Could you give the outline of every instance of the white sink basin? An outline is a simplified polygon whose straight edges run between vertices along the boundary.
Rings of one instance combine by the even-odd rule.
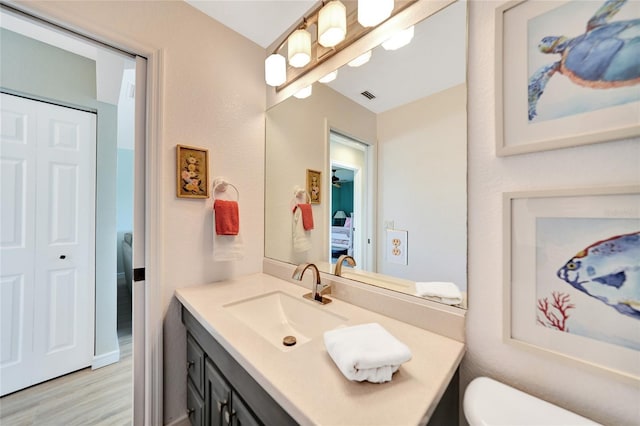
[[[324,332],[344,324],[347,319],[323,309],[321,305],[315,306],[314,302],[301,298],[297,298],[280,291],[276,291],[250,298],[227,304],[223,306],[228,312],[248,326],[260,336],[282,351],[286,352],[294,349],[315,338],[321,337]],[[283,339],[287,336],[293,336],[297,340],[294,346],[284,346]]]

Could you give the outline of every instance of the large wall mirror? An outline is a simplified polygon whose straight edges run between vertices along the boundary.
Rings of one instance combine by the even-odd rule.
[[[457,1],[415,24],[413,38],[409,44],[396,50],[387,50],[382,45],[372,49],[370,61],[358,67],[345,65],[338,69],[337,78],[329,83],[314,82],[311,96],[304,99],[290,97],[269,108],[266,117],[265,257],[291,263],[313,262],[325,272],[334,273],[336,259],[344,253],[356,259],[356,267],[342,267],[342,277],[421,297],[427,297],[422,283],[455,283],[461,298],[431,298],[461,308],[466,308],[467,275],[467,3]],[[296,199],[296,190],[306,188],[308,170],[320,171],[320,202],[312,205],[314,229],[301,234],[295,227],[292,210],[296,203],[305,202],[305,194]],[[296,244],[296,238],[306,238],[305,244]]]

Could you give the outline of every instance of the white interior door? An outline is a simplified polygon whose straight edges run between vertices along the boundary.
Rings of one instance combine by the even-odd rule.
[[[95,166],[96,118],[94,114],[9,95],[2,94],[1,110],[2,218],[1,274],[2,280],[2,326],[1,330],[2,356],[0,367],[0,390],[2,395],[91,365],[93,356],[94,334],[95,254]]]

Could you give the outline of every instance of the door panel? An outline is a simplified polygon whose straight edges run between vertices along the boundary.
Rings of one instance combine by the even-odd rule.
[[[1,308],[0,343],[2,347],[2,356],[0,362],[0,395],[28,386],[32,379],[32,371],[25,371],[21,366],[32,364],[33,355],[33,333],[34,315],[33,304],[35,271],[33,267],[33,254],[35,250],[35,189],[36,182],[37,106],[20,98],[2,94],[0,105],[0,175],[2,179],[0,186],[2,202],[0,208],[1,213],[0,220],[0,304]]]
[[[76,296],[77,292],[77,282],[75,270],[71,269],[59,270],[50,272],[47,288],[48,292],[47,296],[48,304],[46,317],[48,326],[48,343],[46,349],[46,354],[52,354],[56,352],[68,349],[78,344],[74,331],[76,322],[75,313],[76,309],[73,309],[77,304]]]
[[[23,318],[24,300],[24,275],[16,275],[12,276],[4,276],[0,281],[0,316],[3,340],[0,349],[0,365],[5,366],[11,366],[20,362],[22,357]]]
[[[1,155],[2,177],[2,253],[2,345],[8,344],[9,349],[2,356],[0,393],[4,394],[90,365],[93,355],[94,324],[95,168],[96,119],[94,114],[13,96],[2,94],[2,151]],[[5,312],[4,306],[17,298],[21,303]]]

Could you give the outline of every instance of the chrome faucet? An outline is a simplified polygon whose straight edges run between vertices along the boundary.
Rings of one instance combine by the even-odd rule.
[[[356,262],[354,258],[352,256],[346,255],[341,255],[338,259],[335,266],[334,275],[339,276],[341,276],[343,263],[345,261],[352,267],[356,266]]]
[[[323,304],[327,304],[331,302],[331,299],[322,296],[322,287],[320,274],[318,269],[316,265],[311,263],[305,263],[298,265],[292,276],[292,278],[297,280],[301,282],[305,271],[310,268],[313,272],[314,278],[314,283],[312,289],[312,293],[305,294],[303,297]]]

